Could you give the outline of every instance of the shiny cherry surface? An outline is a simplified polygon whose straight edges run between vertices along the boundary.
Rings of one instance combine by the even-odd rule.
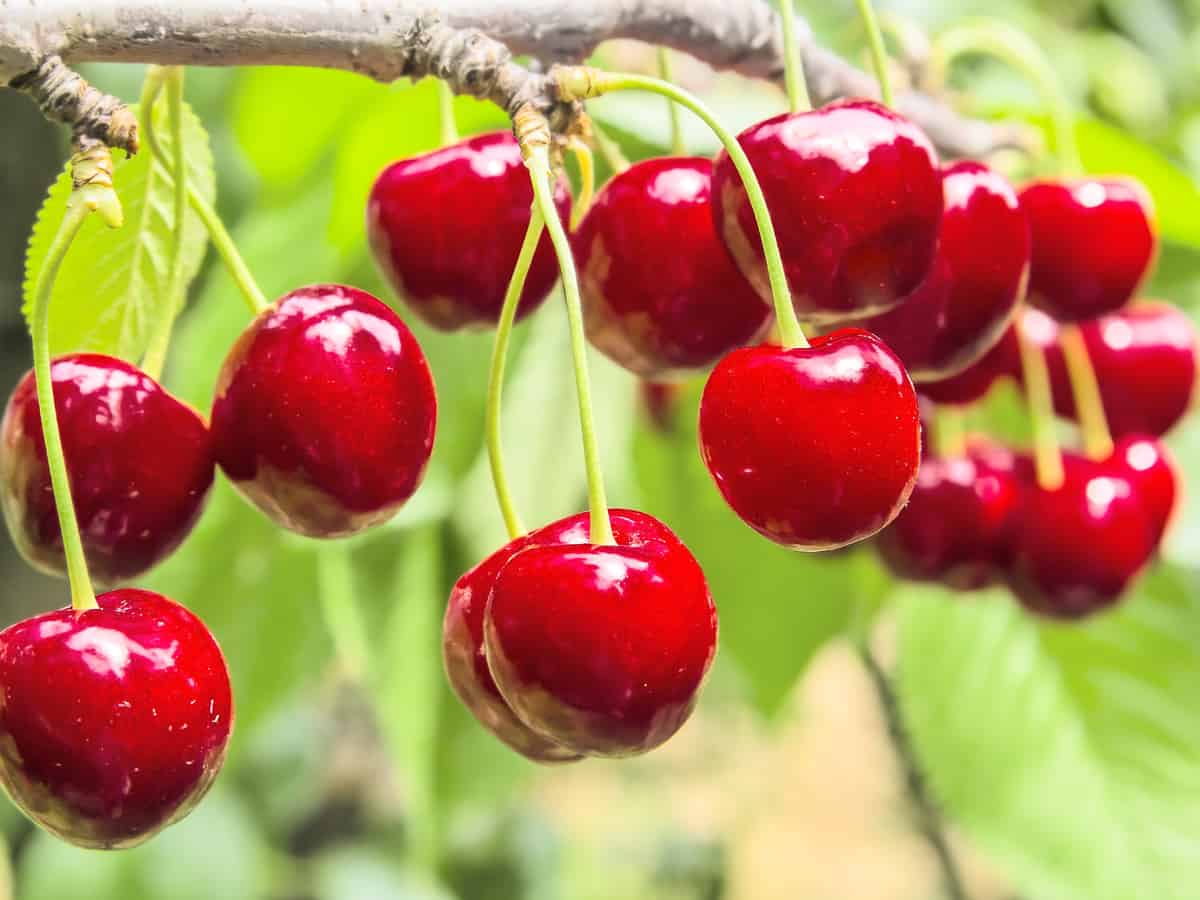
[[[846,100],[808,112],[781,115],[749,127],[737,137],[759,179],[773,220],[797,314],[812,321],[828,321],[877,314],[896,305],[925,279],[933,263],[943,206],[942,186],[935,153],[927,137],[914,124],[880,104],[867,100]],[[714,164],[713,207],[717,229],[737,263],[765,299],[770,294],[764,255],[747,194],[728,155],[723,150]]]
[[[706,158],[665,158],[643,161],[618,174],[602,189],[574,236],[588,339],[601,351],[634,374],[657,379],[683,376],[709,367],[727,351],[760,340],[769,326],[770,309],[739,271],[715,232],[710,200],[713,164]]]
[[[932,270],[924,282],[895,309],[858,323],[879,336],[900,357],[914,382],[945,379],[958,374],[980,358],[999,341],[1023,293],[1029,265],[1030,242],[1028,224],[1012,187],[1002,176],[981,164],[964,160],[944,168],[942,178],[945,200],[939,247]]]
[[[367,203],[367,232],[375,260],[405,304],[427,323],[442,330],[492,326],[497,322],[508,283],[529,223],[533,193],[526,168],[513,135],[506,131],[476,136],[420,156],[391,163],[376,179]],[[542,233],[517,310],[518,319],[529,314],[546,299],[558,276],[558,267],[548,235]],[[564,183],[556,187],[555,201],[565,226],[569,217],[570,196]]]
[[[213,408],[212,427],[218,463],[240,492],[281,526],[311,537],[335,537],[354,533],[389,519],[419,486],[432,450],[436,420],[436,400],[433,380],[418,341],[394,312],[367,292],[339,285],[315,285],[290,292],[258,316],[235,344],[220,371]]]
[[[1157,252],[1157,237],[1150,198],[1144,187],[1133,178],[1122,177],[1033,182],[1020,190],[1020,201],[1029,219],[1032,242],[1032,259],[1029,287],[1029,301],[1061,321],[1082,321],[1115,311],[1132,299],[1151,268]]]
[[[623,757],[647,752],[673,736],[689,717],[716,652],[717,615],[701,569],[688,550],[662,525],[661,530],[639,527],[636,541],[615,546],[596,546],[585,543],[530,547],[516,554],[500,569],[485,616],[486,657],[500,692],[522,722],[562,746],[586,756]]]
[[[169,555],[188,535],[200,515],[214,476],[213,448],[208,428],[197,412],[174,397],[138,368],[114,357],[92,354],[67,354],[52,361],[51,376],[60,431],[86,558],[94,580],[107,585],[139,576]],[[0,505],[17,549],[34,567],[52,574],[65,574],[66,566],[46,456],[33,372],[24,375],[8,402],[0,428]]]
[[[1153,437],[1136,435],[1123,438],[1116,442],[1111,462],[1120,474],[1126,477],[1133,485],[1150,521],[1153,538],[1156,544],[1160,542],[1174,521],[1183,497],[1183,480],[1174,457],[1163,443]]]
[[[858,329],[844,329],[813,340],[810,348],[783,349],[768,344],[732,352],[721,361],[708,379],[700,404],[699,431],[701,454],[725,500],[744,521],[761,534],[795,550],[829,550],[870,536],[895,519],[915,485],[920,457],[920,425],[916,394],[900,362],[877,337]]]
[[[918,389],[923,396],[937,403],[959,406],[970,405],[982,399],[999,379],[1006,377],[1016,377],[1020,370],[1020,351],[1015,329],[1010,325],[1002,334],[997,343],[978,360],[959,373],[944,379],[922,382]]]
[[[222,767],[233,722],[233,703],[228,672],[220,649],[204,624],[185,608],[163,596],[143,590],[122,589],[98,596],[99,609],[78,613],[67,607],[19,622],[0,633],[0,777],[11,799],[35,822],[62,839],[93,850],[133,847],[186,815],[206,793]]]

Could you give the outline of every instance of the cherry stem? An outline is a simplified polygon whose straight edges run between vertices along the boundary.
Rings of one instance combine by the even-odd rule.
[[[955,60],[969,54],[987,55],[1002,61],[1022,74],[1031,81],[1046,106],[1051,118],[1056,154],[1061,172],[1068,175],[1077,174],[1083,171],[1075,130],[1073,109],[1057,75],[1042,49],[1025,33],[1005,23],[992,20],[983,20],[950,28],[934,41],[935,55],[943,69],[948,70]]]
[[[786,89],[792,113],[811,110],[812,106],[802,59],[796,39],[794,0],[781,0],[780,7],[784,48]]]
[[[1097,377],[1086,344],[1079,326],[1071,323],[1063,323],[1059,330],[1059,340],[1063,353],[1081,428],[1085,451],[1089,457],[1095,460],[1102,460],[1111,456],[1114,446]]]
[[[506,293],[497,325],[490,368],[485,413],[485,430],[487,451],[496,499],[510,539],[524,534],[526,530],[518,514],[508,480],[503,457],[501,426],[501,409],[504,377],[508,348],[519,302],[544,226],[544,221],[536,200],[531,210],[530,219]]]
[[[252,314],[257,315],[267,309],[271,304],[258,286],[247,265],[237,249],[236,245],[217,213],[193,187],[189,184],[188,195],[190,204],[201,219],[230,276],[241,293]]]
[[[686,149],[683,137],[681,119],[678,108],[674,103],[668,101],[667,105],[670,125],[670,145],[671,153],[676,156],[682,156],[686,154]],[[657,50],[657,64],[659,78],[666,82],[674,82],[672,62],[668,48],[660,46]]]
[[[943,404],[938,406],[935,420],[936,438],[936,447],[940,456],[950,458],[964,456],[966,448],[966,431],[964,414],[962,409],[951,405]]]
[[[615,544],[615,540],[612,529],[599,455],[588,367],[581,298],[576,270],[568,237],[558,216],[552,193],[553,178],[547,146],[541,142],[530,146],[522,145],[526,163],[530,171],[536,203],[548,230],[558,259],[568,319],[588,492],[590,516],[590,541],[597,545]]]
[[[1056,436],[1050,378],[1044,351],[1028,334],[1022,320],[1018,318],[1016,327],[1025,386],[1032,425],[1037,480],[1040,487],[1046,490],[1057,490],[1063,483],[1065,477],[1060,447]]]
[[[894,96],[891,84],[888,59],[880,26],[871,0],[856,0],[861,19],[866,31],[873,67],[879,86],[882,103],[890,108],[894,103]]]
[[[349,546],[343,542],[332,541],[323,546],[317,554],[317,574],[318,590],[323,614],[334,648],[336,657],[344,672],[351,678],[358,681],[365,680],[370,673],[370,657],[368,631],[355,597],[353,573]]]
[[[754,215],[765,257],[774,308],[783,347],[788,348],[809,346],[793,307],[782,258],[768,207],[759,182],[741,145],[698,98],[681,88],[653,77],[626,73],[610,73],[586,67],[556,67],[553,71],[562,99],[583,99],[618,90],[643,90],[663,95],[692,111],[710,128],[722,143],[741,179]]]
[[[580,173],[580,190],[573,207],[570,222],[570,227],[572,231],[576,229],[590,208],[594,198],[596,181],[594,156],[589,146],[581,138],[575,137],[570,140],[569,147],[576,159]]]
[[[437,79],[440,128],[440,142],[443,147],[456,143],[459,139],[459,135],[454,110],[454,94],[446,80]]]
[[[628,170],[631,165],[630,161],[625,157],[617,141],[612,138],[605,130],[598,125],[593,117],[589,117],[589,127],[591,139],[614,174],[620,174]]]
[[[182,288],[182,252],[185,214],[187,206],[187,176],[183,134],[183,68],[150,66],[140,108],[142,130],[152,151],[152,162],[167,164],[153,124],[153,107],[165,81],[167,96],[169,125],[173,144],[170,168],[173,185],[173,208],[174,224],[170,249],[170,264],[166,297],[162,299],[163,311],[152,333],[141,367],[152,378],[158,381],[164,368],[174,324],[183,305],[183,297],[178,296]]]

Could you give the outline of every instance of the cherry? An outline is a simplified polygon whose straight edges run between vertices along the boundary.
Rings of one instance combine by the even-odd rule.
[[[1016,377],[1020,371],[1020,350],[1014,326],[1010,325],[1003,333],[997,343],[978,360],[957,374],[945,379],[922,382],[919,387],[921,394],[936,403],[959,406],[971,405],[984,397],[998,379],[1005,377]]]
[[[1078,619],[1115,604],[1151,558],[1155,545],[1154,526],[1136,487],[1117,466],[1093,462],[1071,454],[1064,454],[1065,480],[1059,488],[1051,490],[1030,483],[1023,495],[1015,535],[1013,563],[1009,573],[1009,584],[1021,603],[1032,611],[1051,618]]]
[[[1032,257],[1029,288],[1029,301],[1061,321],[1078,322],[1113,312],[1132,299],[1150,269],[1158,249],[1151,202],[1145,188],[1133,178],[1102,178],[1033,182],[1020,191],[1020,201],[1028,216],[1032,239]]]
[[[670,158],[642,161],[614,177],[600,193],[574,236],[587,332],[590,342],[620,365],[641,376],[659,379],[677,377],[708,368],[727,351],[761,339],[770,323],[770,309],[741,274],[715,233],[710,201],[712,162],[703,158]]]
[[[673,736],[689,717],[716,651],[717,615],[702,572],[694,557],[666,526],[643,514],[627,513],[635,518],[631,529],[617,536],[617,546],[595,546],[587,542],[527,547],[510,558],[499,571],[484,618],[486,657],[500,692],[521,722],[575,754],[620,758],[647,752]]]
[[[964,456],[923,458],[911,500],[893,523],[878,534],[877,547],[887,566],[898,576],[919,581],[940,581],[958,590],[972,590],[989,585],[1007,558],[1007,540],[1013,513],[1017,507],[1022,488],[1015,473],[1013,455],[1000,448],[975,445]]]
[[[211,416],[218,464],[239,490],[277,524],[311,537],[334,537],[355,533],[389,519],[418,487],[431,454],[436,422],[436,400],[433,380],[418,341],[392,310],[366,292],[339,285],[315,285],[290,292],[258,316],[233,346],[220,372]]]
[[[1112,463],[1122,475],[1130,481],[1139,497],[1150,521],[1152,534],[1156,545],[1160,541],[1172,523],[1179,508],[1182,492],[1182,482],[1177,465],[1171,453],[1160,441],[1148,436],[1131,436],[1123,438],[1116,443],[1112,457]]]
[[[880,336],[899,357],[915,382],[944,379],[961,372],[997,344],[1024,290],[1029,264],[1029,228],[1013,189],[1003,177],[979,163],[963,161],[944,168],[942,178],[945,201],[938,252],[932,270],[923,283],[895,309],[862,322],[861,326]]]
[[[907,501],[915,483],[920,457],[920,425],[916,394],[900,362],[875,335],[856,329],[843,329],[813,340],[811,347],[787,349],[766,345],[734,351],[720,362],[709,378],[700,401],[699,430],[701,454],[726,502],[752,528],[776,542],[797,550],[830,550],[870,536],[893,520]]]
[[[213,450],[208,428],[196,411],[178,400],[137,367],[113,357],[93,354],[68,354],[52,361],[51,378],[67,467],[88,566],[97,582],[109,584],[139,576],[169,555],[190,532],[201,512],[214,476]],[[66,565],[49,473],[33,372],[25,374],[8,402],[0,428],[0,505],[18,550],[34,567],[51,574],[66,574]]]
[[[533,195],[528,173],[513,135],[507,131],[480,135],[429,153],[390,164],[376,179],[367,203],[367,234],[376,261],[406,305],[431,326],[444,330],[495,325],[528,226]],[[557,262],[548,236],[543,234],[533,259],[517,311],[518,320],[533,311],[546,299],[558,276]],[[564,224],[569,219],[570,195],[564,183],[556,187],[555,201]]]
[[[651,426],[659,433],[668,434],[676,429],[679,411],[686,385],[680,382],[666,382],[638,380],[638,392],[640,405]]]
[[[880,104],[867,100],[846,100],[808,112],[779,115],[744,130],[738,138],[760,180],[774,222],[796,311],[803,319],[826,321],[871,315],[895,306],[927,277],[934,259],[943,205],[942,188],[935,153],[927,137],[914,124]],[[723,151],[715,160],[713,208],[717,230],[740,267],[764,298],[770,296],[765,259],[747,195],[728,155]]]
[[[0,779],[12,800],[33,820],[56,836],[84,848],[101,849],[133,847],[186,816],[205,794],[221,769],[233,723],[233,704],[228,672],[218,644],[201,621],[188,610],[158,593],[123,588],[97,597],[99,608],[76,613],[71,607],[35,616],[0,631]]]

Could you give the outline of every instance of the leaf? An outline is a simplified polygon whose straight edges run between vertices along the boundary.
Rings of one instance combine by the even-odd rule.
[[[52,354],[80,350],[114,355],[135,362],[144,354],[157,313],[166,304],[182,305],[181,296],[166,297],[170,275],[170,249],[174,218],[172,179],[166,168],[152,160],[146,149],[138,155],[115,163],[114,183],[124,209],[125,225],[113,230],[93,215],[85,222],[59,272],[51,297],[50,340]],[[24,308],[27,322],[32,312],[32,287],[63,216],[71,189],[71,177],[65,170],[51,187],[40,212],[27,248]],[[184,104],[184,142],[189,181],[210,204],[215,196],[215,174],[207,135],[194,113]],[[183,291],[199,271],[205,252],[208,234],[199,218],[189,207],[185,215],[181,262]],[[168,156],[173,155],[171,136],[166,120],[165,104],[157,105],[155,112],[160,139]]]
[[[936,590],[911,589],[900,591],[900,687],[904,708],[927,772],[948,812],[1004,866],[1022,893],[1043,900],[1127,900],[1131,897],[1182,900],[1192,897],[1200,875],[1196,836],[1200,831],[1200,709],[1194,701],[1200,690],[1200,585],[1194,572],[1163,566],[1148,576],[1117,611],[1080,624],[1059,625],[1036,622],[999,590],[970,601]]]

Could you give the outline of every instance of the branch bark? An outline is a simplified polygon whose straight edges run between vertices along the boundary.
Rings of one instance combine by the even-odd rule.
[[[523,103],[532,102],[555,121],[565,111],[555,103],[542,74],[513,62],[513,53],[553,62],[578,62],[605,39],[630,38],[672,47],[720,68],[782,83],[784,69],[778,19],[765,0],[282,0],[272,3],[237,0],[0,0],[0,85],[29,74],[54,55],[68,64],[103,61],[176,65],[301,65],[351,70],[382,81],[435,74],[459,92],[495,101],[511,114]],[[964,118],[932,97],[913,92],[899,98],[899,108],[921,125],[947,156],[975,156],[1022,143],[1017,131]],[[808,27],[802,26],[799,41],[814,101],[875,94],[874,80],[817,43]]]

